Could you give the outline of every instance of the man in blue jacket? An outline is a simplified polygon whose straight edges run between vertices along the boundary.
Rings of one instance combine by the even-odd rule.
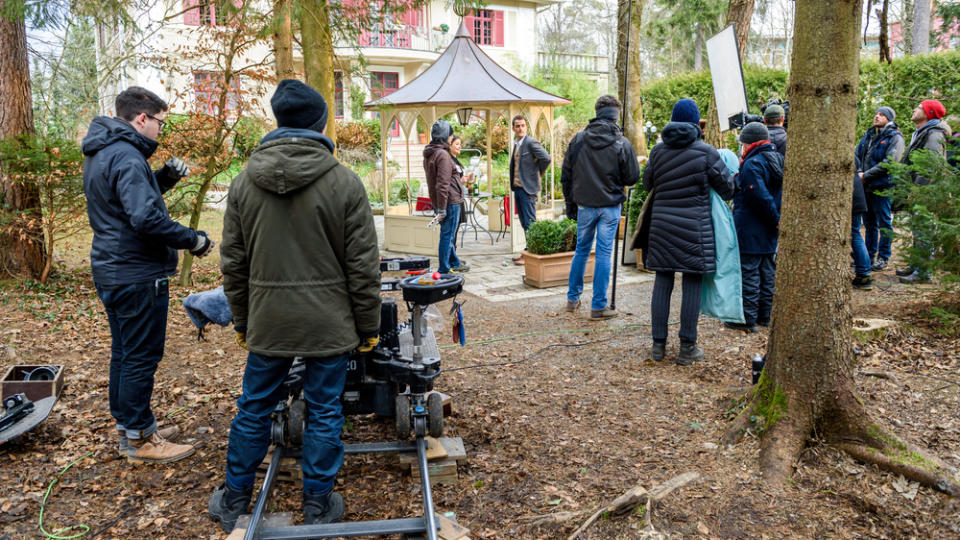
[[[92,121],[82,145],[85,158],[83,177],[89,220],[94,233],[90,257],[94,283],[107,315],[112,335],[109,390],[109,404],[120,438],[120,454],[135,462],[168,463],[193,455],[193,446],[175,444],[166,439],[177,435],[177,426],[159,430],[150,406],[156,368],[163,355],[169,298],[167,277],[175,273],[178,259],[177,249],[186,249],[196,256],[205,256],[214,244],[205,234],[180,225],[169,217],[162,195],[190,171],[180,159],[172,158],[159,171],[153,171],[147,161],[156,149],[168,106],[161,98],[146,89],[134,86],[120,93],[115,102],[117,118],[97,117]]]
[[[737,232],[741,262],[744,323],[725,323],[727,327],[756,333],[756,325],[769,326],[771,316],[776,266],[775,257],[777,249],[782,191],[784,159],[770,140],[767,128],[759,122],[751,122],[743,128],[739,140],[744,146],[733,212]]]
[[[877,109],[873,121],[873,126],[866,132],[856,148],[855,157],[857,173],[863,184],[866,198],[867,211],[863,216],[865,228],[865,244],[871,263],[871,270],[878,271],[885,269],[891,256],[892,222],[890,198],[878,194],[893,186],[892,180],[884,165],[889,162],[899,162],[904,150],[904,137],[894,121],[895,113],[892,108],[884,106]],[[859,235],[859,226],[854,232]]]

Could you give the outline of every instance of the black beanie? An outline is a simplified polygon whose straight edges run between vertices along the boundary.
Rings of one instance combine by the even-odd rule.
[[[284,79],[279,84],[271,100],[271,106],[279,127],[287,127],[305,129],[321,132],[325,129],[328,115],[327,105],[322,95],[314,89],[299,80],[291,79]]]

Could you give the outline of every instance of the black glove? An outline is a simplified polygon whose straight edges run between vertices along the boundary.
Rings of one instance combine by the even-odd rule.
[[[190,173],[190,168],[180,158],[172,157],[165,164],[168,170],[168,177],[178,180],[189,175]]]
[[[215,244],[207,235],[204,231],[197,231],[197,244],[189,251],[191,255],[201,258],[209,254]]]
[[[565,205],[565,214],[569,219],[573,220],[577,220],[578,216],[578,207],[576,203],[566,202]]]

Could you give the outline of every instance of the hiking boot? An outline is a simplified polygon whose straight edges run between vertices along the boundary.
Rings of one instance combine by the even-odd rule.
[[[909,284],[926,284],[931,283],[931,276],[915,271],[908,275],[899,278],[900,283]]]
[[[681,343],[680,350],[676,361],[676,365],[687,366],[703,360],[705,355],[703,350],[697,347],[695,343]]]
[[[871,267],[871,271],[882,271],[887,267],[888,263],[888,259],[882,257],[878,257]]]
[[[135,453],[136,449],[130,445],[129,439],[125,436],[125,431],[118,431],[119,435],[119,441],[118,452],[121,457],[127,457]],[[175,440],[179,436],[180,432],[178,425],[172,425],[167,427],[158,429],[158,431],[161,437],[169,441]]]
[[[161,464],[174,462],[190,456],[195,452],[195,448],[191,445],[181,445],[170,442],[165,439],[160,435],[159,431],[155,431],[150,436],[145,439],[128,439],[129,444],[133,448],[134,452],[127,456],[129,460],[134,462],[153,463]]]
[[[577,311],[580,307],[581,303],[580,300],[574,301],[570,301],[568,300],[565,308],[567,312],[572,312],[570,313]]]
[[[252,485],[245,490],[235,490],[224,482],[214,492],[211,496],[208,503],[208,514],[211,520],[220,523],[223,531],[228,534],[232,532],[239,517],[245,513],[251,500],[253,487]]]
[[[452,268],[451,267],[451,272],[460,273],[464,273],[469,272],[470,268],[470,266],[468,263],[461,261],[461,264],[456,267]]]
[[[909,267],[905,269],[899,269],[895,271],[896,276],[903,277],[908,276],[914,273],[914,269],[911,267]]]
[[[603,308],[605,309],[597,310],[591,309],[590,320],[595,321],[604,320],[614,318],[618,315],[616,311],[608,308]]]
[[[852,281],[853,287],[860,290],[867,290],[865,291],[873,290],[873,280],[868,276],[856,276]]]
[[[652,359],[656,362],[660,362],[664,360],[665,354],[666,344],[654,342],[650,350],[650,355]]]
[[[304,492],[303,499],[304,525],[336,523],[341,520],[345,512],[345,505],[341,494],[331,491],[320,495],[311,495]]]
[[[755,333],[758,331],[755,324],[744,323],[726,322],[724,324],[726,328],[743,331],[747,333]]]
[[[768,319],[766,320],[757,320],[756,324],[759,326],[765,327],[769,327],[770,325],[770,320]]]

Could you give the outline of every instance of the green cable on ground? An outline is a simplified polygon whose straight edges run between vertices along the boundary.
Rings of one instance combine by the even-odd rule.
[[[636,324],[619,327],[585,328],[583,329],[565,329],[550,331],[541,331],[524,333],[478,341],[468,342],[463,346],[469,346],[486,344],[532,336],[549,335],[568,333],[583,333],[609,331],[619,331],[650,326],[650,324]],[[457,344],[439,346],[438,349],[444,349],[460,346]],[[678,322],[672,322],[667,325],[674,325],[679,324]]]
[[[73,465],[86,458],[91,456],[95,453],[91,451],[75,460],[60,471],[56,478],[52,480],[47,489],[42,502],[40,511],[38,524],[40,531],[44,534],[46,539],[61,540],[69,540],[82,537],[90,531],[90,528],[84,524],[74,525],[60,529],[52,533],[46,531],[43,526],[43,517],[47,500],[54,486],[57,482]],[[60,536],[60,534],[76,528],[83,529],[83,530],[71,536]]]

